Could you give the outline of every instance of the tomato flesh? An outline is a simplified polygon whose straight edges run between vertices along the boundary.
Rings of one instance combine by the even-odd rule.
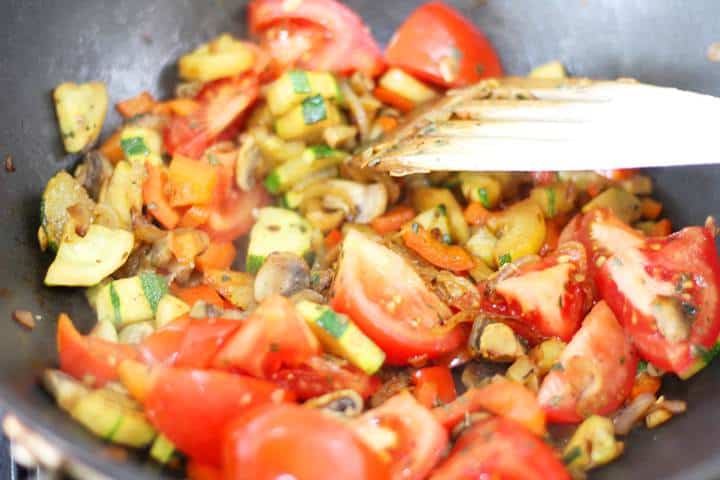
[[[415,386],[414,394],[419,403],[428,408],[431,408],[441,404],[446,404],[455,400],[457,394],[453,377],[450,368],[443,366],[436,366],[418,369],[413,374],[412,379]]]

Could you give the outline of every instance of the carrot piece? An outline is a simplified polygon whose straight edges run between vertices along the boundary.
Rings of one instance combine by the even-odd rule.
[[[430,263],[438,267],[455,272],[461,272],[469,270],[474,267],[474,262],[471,255],[462,247],[455,245],[448,245],[435,238],[432,233],[417,224],[413,224],[412,228],[407,228],[403,233],[403,240],[406,246],[415,252]]]
[[[152,112],[157,102],[149,92],[145,91],[136,96],[117,103],[116,108],[121,115],[125,118],[131,118],[135,116]]]
[[[666,218],[659,221],[653,226],[650,236],[655,237],[662,237],[670,235],[672,232],[672,225],[669,219]]]
[[[416,214],[415,210],[407,206],[398,206],[381,216],[371,221],[371,227],[379,234],[385,234],[397,231],[406,223],[414,218]]]
[[[179,155],[175,155],[168,169],[169,201],[173,207],[200,204],[208,204],[212,199],[218,179],[217,168],[208,164]]]
[[[156,104],[153,110],[154,113],[161,115],[169,115],[174,114],[183,117],[187,116],[195,112],[200,107],[200,103],[192,99],[186,98],[178,98]]]
[[[611,180],[616,181],[621,181],[629,178],[635,175],[639,170],[636,168],[630,168],[626,169],[620,169],[600,170],[596,170],[597,173]]]
[[[100,150],[101,154],[114,164],[124,160],[125,156],[121,143],[122,129],[118,129],[103,143],[99,150]]]
[[[168,202],[164,192],[166,180],[166,175],[163,167],[147,164],[148,175],[143,186],[143,199],[148,208],[148,212],[162,225],[168,229],[174,229],[177,225],[180,219],[180,215]]]
[[[663,207],[661,203],[653,199],[649,198],[642,198],[641,201],[641,212],[644,218],[650,220],[654,220],[659,217]]]
[[[378,118],[378,121],[384,132],[387,133],[391,131],[397,127],[398,123],[398,119],[394,117],[385,115]]]
[[[636,376],[629,398],[633,399],[642,394],[647,393],[654,395],[658,392],[661,386],[661,379],[643,372]]]
[[[222,309],[227,305],[214,288],[206,285],[200,285],[193,287],[179,287],[175,284],[172,284],[170,288],[172,293],[179,298],[192,307],[199,301],[203,301],[208,304],[210,304]]]
[[[198,270],[203,272],[214,269],[223,270],[229,269],[236,257],[237,251],[234,245],[230,242],[211,242],[206,251],[196,258],[195,263]]]
[[[464,217],[466,221],[469,225],[484,225],[487,221],[491,213],[479,202],[471,202],[466,208],[464,212]]]
[[[379,100],[405,113],[411,111],[415,108],[415,103],[403,96],[383,87],[378,87],[373,91],[373,95]]]
[[[338,244],[342,241],[342,232],[336,228],[328,232],[324,240],[325,246],[330,249]]]
[[[208,246],[207,234],[194,229],[188,229],[184,230],[177,230],[170,233],[169,238],[169,249],[180,263],[188,264],[194,261],[195,258],[206,250]]]
[[[209,217],[210,213],[208,209],[200,206],[192,206],[184,212],[181,218],[179,223],[179,227],[186,228],[195,228],[200,226],[206,223]]]

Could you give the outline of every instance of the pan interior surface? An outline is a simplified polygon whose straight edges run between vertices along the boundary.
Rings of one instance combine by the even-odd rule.
[[[106,82],[113,102],[146,90],[160,97],[169,94],[176,78],[175,59],[194,46],[224,31],[244,36],[245,1],[156,0],[152,2],[137,0],[8,0],[0,5],[0,106],[0,156],[12,155],[17,171],[0,173],[0,222],[4,230],[0,238],[0,364],[0,401],[69,455],[115,479],[158,478],[168,475],[142,456],[131,454],[128,462],[117,450],[95,440],[57,408],[37,382],[44,367],[57,363],[55,348],[55,319],[60,312],[68,312],[81,327],[89,328],[93,318],[80,291],[45,288],[41,282],[50,257],[39,253],[36,236],[42,187],[57,170],[73,165],[78,159],[64,154],[57,130],[50,92],[58,82],[100,80]],[[495,45],[509,74],[525,74],[535,65],[554,59],[562,60],[572,75],[600,78],[633,77],[646,82],[720,95],[720,64],[710,62],[706,55],[709,44],[720,41],[717,20],[720,16],[720,2],[669,0],[660,3],[641,0],[546,0],[542,2],[459,0],[448,1],[476,21]],[[689,411],[658,430],[639,429],[627,439],[625,455],[617,462],[592,474],[592,478],[674,479],[715,478],[720,474],[720,446],[714,442],[720,421],[720,365],[710,366],[688,382],[669,381],[665,389],[669,397],[688,401]],[[658,193],[676,227],[702,223],[707,215],[720,215],[719,197],[720,169],[704,167],[652,171]],[[396,27],[421,2],[417,0],[386,2],[351,0],[346,2],[365,19],[380,42],[385,44]],[[34,331],[23,330],[10,320],[13,309],[27,309],[42,317]],[[106,120],[105,134],[120,122],[114,110]],[[657,105],[657,115],[672,115]]]

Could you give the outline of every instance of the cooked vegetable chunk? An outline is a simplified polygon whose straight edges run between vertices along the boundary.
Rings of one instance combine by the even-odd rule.
[[[223,34],[212,41],[181,57],[178,64],[180,77],[186,80],[193,80],[206,82],[243,73],[252,67],[255,60],[255,55],[251,47],[248,43],[237,40],[228,34]]]
[[[78,153],[86,150],[94,144],[101,132],[108,107],[108,96],[105,84],[101,82],[92,82],[83,84],[63,83],[56,87],[53,94],[60,130],[65,148],[68,153]]]
[[[249,272],[254,273],[258,271],[264,262],[267,256],[274,252],[290,252],[302,257],[308,254],[311,250],[312,227],[305,219],[295,212],[285,209],[273,207],[267,207],[260,210],[258,216],[256,224],[252,228],[248,250],[246,267]]]
[[[64,170],[59,172],[48,181],[41,202],[41,224],[39,238],[44,240],[44,245],[56,251],[66,235],[71,238],[76,236],[75,229],[76,225],[67,209],[76,205],[91,212],[94,206],[94,202],[89,197],[87,192],[79,182]]]

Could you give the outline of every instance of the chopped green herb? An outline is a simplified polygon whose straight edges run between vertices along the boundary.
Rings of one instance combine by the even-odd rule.
[[[487,191],[484,187],[479,187],[477,193],[478,197],[481,204],[486,208],[490,208],[490,203]]]
[[[546,192],[548,204],[548,216],[552,218],[556,215],[556,193],[554,188],[547,188]]]
[[[293,87],[293,91],[297,94],[307,94],[312,92],[308,76],[306,72],[302,70],[293,70],[288,72],[288,75],[291,81]]]
[[[313,154],[315,159],[320,159],[330,157],[338,153],[334,149],[326,145],[319,144],[319,145],[310,146],[308,150],[311,150]]]
[[[499,266],[502,266],[513,261],[512,260],[511,254],[507,253],[500,256],[499,261]]]
[[[338,314],[327,308],[315,322],[333,337],[337,339],[341,337],[345,332],[349,325],[348,319],[344,316]]]
[[[582,451],[580,447],[578,446],[574,446],[568,453],[563,456],[563,462],[566,466],[571,464],[582,455]]]
[[[318,284],[320,280],[320,276],[318,272],[311,272],[310,277],[310,281],[311,285],[316,285]]]
[[[111,304],[113,308],[113,320],[116,325],[121,325],[122,321],[120,299],[113,282],[109,283],[109,293]]]
[[[326,119],[327,115],[325,100],[321,95],[315,95],[304,100],[302,104],[303,119],[306,125],[310,125],[318,123]]]
[[[264,181],[264,185],[269,192],[274,194],[278,193],[280,189],[281,183],[279,176],[275,170],[266,177]]]
[[[246,270],[250,273],[257,273],[264,261],[264,257],[254,255],[250,255],[247,259],[246,266]]]
[[[121,140],[121,147],[125,154],[127,156],[148,155],[150,152],[144,141],[143,137],[129,137]]]
[[[447,216],[447,207],[443,204],[439,204],[437,207],[437,211],[440,215],[445,216]]]
[[[168,287],[167,282],[164,277],[162,277],[152,272],[143,272],[139,275],[144,294],[148,301],[153,311],[156,312],[160,300],[168,291]]]
[[[648,362],[640,359],[637,365],[637,373],[643,373],[647,371],[648,366]]]

